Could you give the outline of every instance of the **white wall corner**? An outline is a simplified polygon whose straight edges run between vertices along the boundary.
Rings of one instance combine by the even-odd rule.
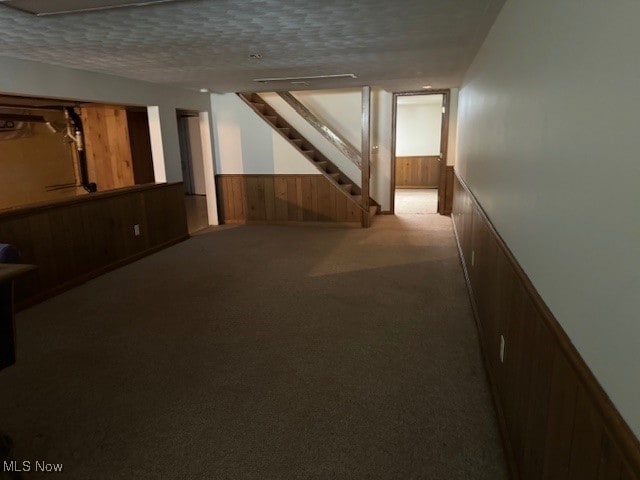
[[[209,225],[218,225],[219,223],[216,186],[215,181],[215,171],[212,144],[212,137],[213,133],[209,119],[209,112],[200,112],[199,116],[200,136],[202,152],[202,158],[204,174],[204,179],[207,205],[208,221]]]
[[[152,156],[155,182],[159,183],[163,183],[167,181],[165,165],[164,150],[162,136],[162,128],[160,119],[159,106],[148,106],[147,109]]]

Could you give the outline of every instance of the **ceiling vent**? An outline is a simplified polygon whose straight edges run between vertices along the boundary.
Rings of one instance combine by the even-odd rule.
[[[0,5],[4,5],[40,16],[54,15],[70,13],[111,9],[115,8],[141,6],[179,1],[181,0],[74,0],[0,0]]]
[[[283,77],[265,78],[253,79],[254,82],[266,84],[271,83],[288,83],[299,86],[309,86],[312,81],[317,80],[357,79],[356,74],[350,73],[348,74],[320,75],[316,76],[298,77]]]

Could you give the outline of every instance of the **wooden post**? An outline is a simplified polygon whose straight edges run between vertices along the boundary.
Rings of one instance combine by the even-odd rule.
[[[362,227],[366,228],[370,227],[370,218],[369,214],[370,206],[370,152],[371,102],[371,86],[364,86],[362,89],[362,104],[361,125],[362,129],[361,136],[362,140],[361,151],[361,169],[362,179],[361,190],[363,211],[362,212]]]

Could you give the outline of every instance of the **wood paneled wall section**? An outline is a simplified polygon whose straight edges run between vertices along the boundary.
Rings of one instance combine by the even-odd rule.
[[[89,179],[97,184],[98,190],[102,191],[134,185],[134,175],[126,109],[122,107],[98,105],[92,106],[83,106],[80,110],[83,126]]]
[[[268,222],[272,223],[313,221],[328,222],[361,222],[360,209],[321,175],[217,175],[216,181],[221,219],[225,223]]]
[[[446,182],[444,200],[445,204],[443,214],[446,215],[451,215],[453,207],[454,186],[455,172],[453,166],[446,166]]]
[[[395,174],[396,184],[396,188],[438,188],[440,169],[440,160],[438,156],[398,156],[396,159],[396,170]]]
[[[155,180],[152,154],[147,111],[138,110],[126,110],[127,122],[132,160],[132,165],[135,184],[140,184],[153,183]]]
[[[41,205],[0,213],[0,242],[13,244],[21,251],[21,262],[37,265],[38,271],[16,281],[16,297],[19,304],[24,305],[36,302],[106,271],[134,260],[188,237],[182,183],[150,185],[87,195],[53,204]],[[134,224],[140,225],[140,236],[134,236]]]
[[[455,177],[453,220],[463,265],[467,278],[487,369],[514,478],[525,479],[626,480],[640,480],[640,449],[637,439],[623,420],[534,288],[465,185]],[[501,334],[506,342],[504,364],[499,356]]]

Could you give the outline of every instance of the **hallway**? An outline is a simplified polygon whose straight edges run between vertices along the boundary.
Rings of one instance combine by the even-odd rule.
[[[397,188],[395,192],[395,212],[397,215],[416,214],[422,215],[427,214],[436,214],[438,202],[438,188],[427,189],[423,188],[419,189]]]
[[[15,446],[12,457],[19,460],[40,459],[64,464],[65,478],[122,479],[193,478],[239,479],[348,478],[392,478],[501,480],[507,477],[496,421],[483,368],[476,332],[449,218],[436,215],[377,216],[371,228],[249,226],[217,228],[100,277],[18,314],[18,364],[0,373],[0,430],[12,437]]]

